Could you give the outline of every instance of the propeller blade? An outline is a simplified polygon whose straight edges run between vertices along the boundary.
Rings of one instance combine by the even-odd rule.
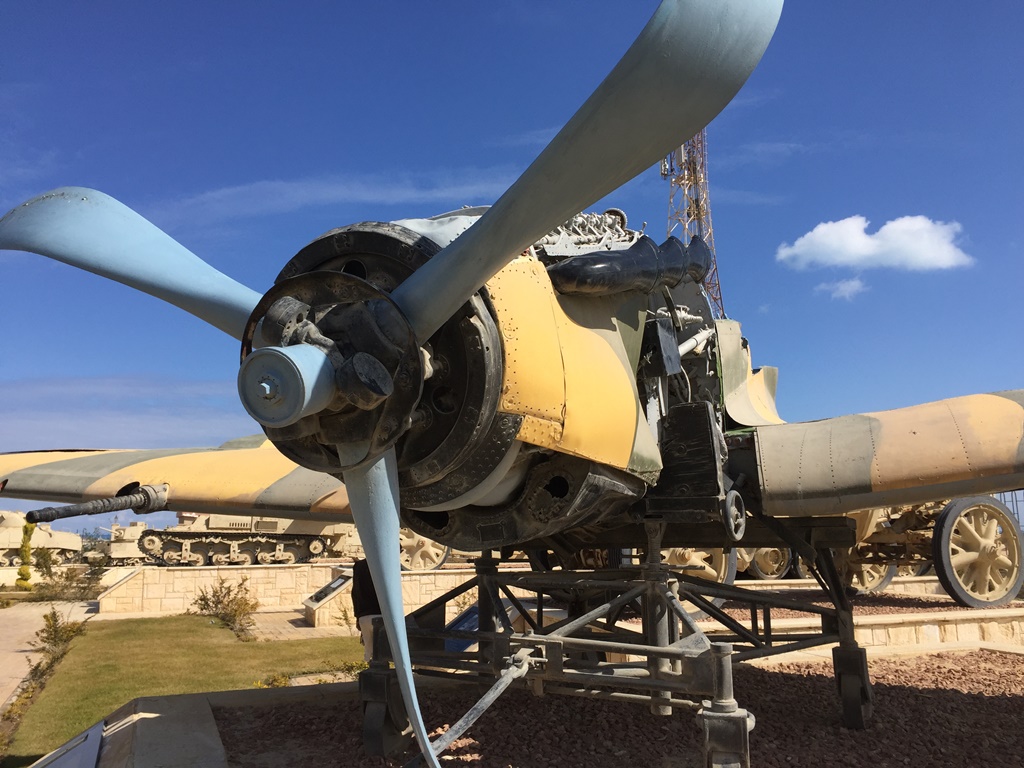
[[[261,298],[259,294],[213,268],[146,219],[110,196],[87,188],[63,187],[39,196],[15,208],[0,220],[0,249],[21,250],[39,254],[117,281],[175,305],[240,340],[251,311]]]
[[[380,606],[404,702],[418,742],[429,767],[439,768],[419,708],[412,673],[412,667],[405,624],[400,557],[399,491],[395,450],[390,449],[368,466],[344,472],[344,479],[353,517],[362,543]]]
[[[425,341],[478,289],[505,264],[564,221],[630,180],[707,125],[730,101],[757,65],[773,34],[781,12],[782,0],[664,0],[646,27],[606,79],[527,170],[474,225],[398,287],[392,296],[408,317],[420,342]]]

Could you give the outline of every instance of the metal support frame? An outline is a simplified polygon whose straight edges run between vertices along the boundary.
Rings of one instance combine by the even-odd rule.
[[[834,605],[828,608],[785,597],[710,582],[672,570],[659,559],[663,524],[649,525],[647,554],[640,566],[584,571],[502,571],[490,553],[475,561],[476,576],[409,615],[407,622],[411,654],[418,674],[474,683],[489,681],[488,693],[435,746],[435,753],[459,736],[508,688],[519,681],[537,695],[555,694],[640,703],[656,715],[669,716],[676,710],[694,711],[703,734],[706,766],[749,766],[749,732],[754,726],[754,716],[738,706],[734,697],[731,665],[736,661],[835,643],[834,662],[846,727],[863,727],[872,698],[864,651],[854,641],[851,607],[828,549],[818,549],[819,578]],[[399,715],[382,683],[362,685],[367,714],[373,714],[389,735],[407,733],[404,721],[388,722]],[[820,632],[784,633],[772,628],[771,608],[802,611],[820,617]],[[388,675],[386,640],[374,644],[375,661],[364,676]],[[445,618],[449,607],[465,603],[467,595],[475,595],[475,623],[470,612],[450,624]],[[747,603],[751,620],[739,622],[719,606],[723,601]],[[696,608],[714,620],[715,627],[695,621]],[[368,744],[382,745],[387,739],[373,738]],[[370,705],[383,699],[386,706]]]

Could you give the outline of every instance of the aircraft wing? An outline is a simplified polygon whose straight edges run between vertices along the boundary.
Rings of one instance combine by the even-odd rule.
[[[133,450],[64,450],[0,454],[0,496],[70,504],[111,497],[131,484],[168,486],[166,510],[176,511],[267,516],[333,522],[351,522],[348,494],[340,479],[295,465],[261,435],[232,441],[216,448]]]

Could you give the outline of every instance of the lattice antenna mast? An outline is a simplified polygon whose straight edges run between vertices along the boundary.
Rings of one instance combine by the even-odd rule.
[[[663,159],[661,169],[662,177],[670,180],[670,189],[668,219],[668,235],[675,235],[686,244],[695,236],[703,238],[711,251],[711,268],[703,283],[716,317],[724,318],[725,314],[720,287],[709,200],[707,172],[706,128]]]

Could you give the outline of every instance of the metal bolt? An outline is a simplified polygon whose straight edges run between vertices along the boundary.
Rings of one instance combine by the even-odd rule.
[[[263,376],[257,383],[257,388],[259,392],[259,396],[264,400],[271,401],[277,398],[279,394],[279,383],[273,378],[269,376]]]

